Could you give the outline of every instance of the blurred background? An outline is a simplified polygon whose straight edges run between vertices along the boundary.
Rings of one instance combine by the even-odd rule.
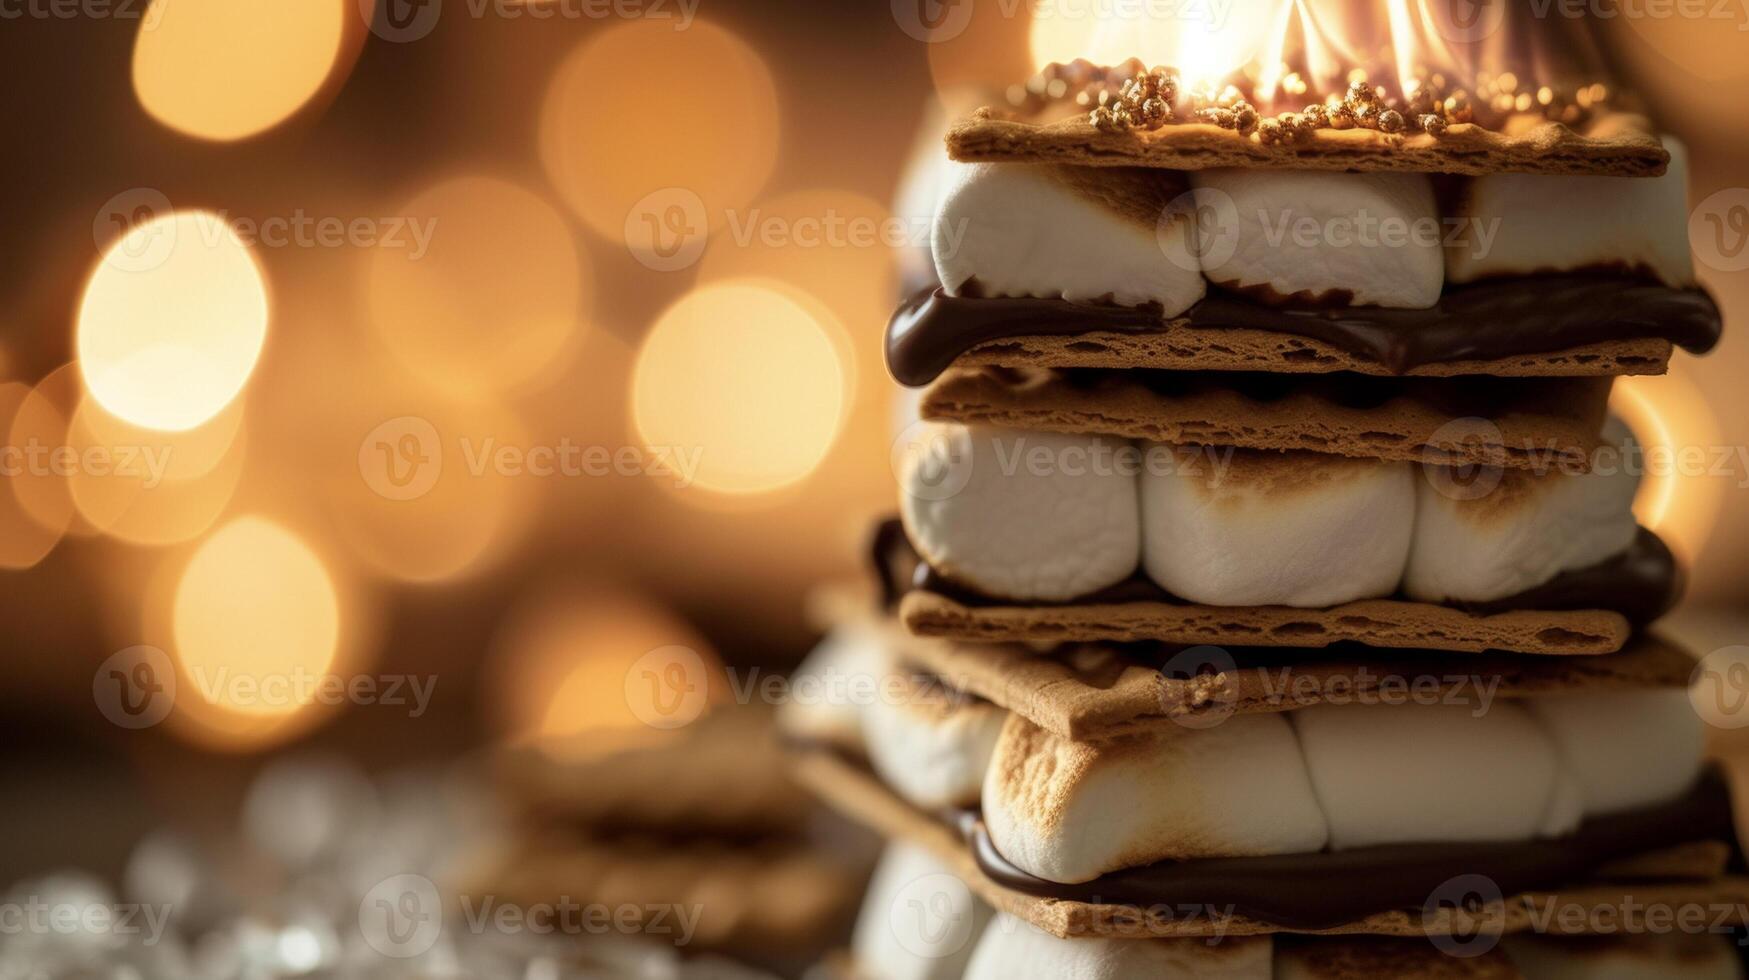
[[[812,586],[856,575],[862,534],[894,502],[889,447],[902,409],[881,361],[881,334],[926,231],[930,202],[913,179],[937,155],[943,118],[1078,50],[1100,4],[1075,0],[821,3],[802,0],[296,0],[22,0],[0,4],[0,85],[5,90],[0,286],[0,442],[14,448],[0,515],[0,883],[76,866],[113,881],[128,875],[150,833],[231,834],[262,773],[289,757],[371,774],[444,770],[493,746],[562,738],[599,752],[648,739],[621,681],[651,651],[781,673],[816,637],[804,600]],[[1722,646],[1749,596],[1748,442],[1749,278],[1696,245],[1731,328],[1712,358],[1677,357],[1671,377],[1624,381],[1616,403],[1648,443],[1721,452],[1724,469],[1652,480],[1641,510],[1691,564],[1692,582],[1679,628]],[[1680,17],[1596,20],[1618,69],[1692,153],[1692,204],[1749,225],[1748,23]],[[176,684],[159,717],[140,716],[125,681],[147,676]],[[267,678],[337,678],[347,690],[268,691]],[[1386,4],[1340,4],[1361,23]]]

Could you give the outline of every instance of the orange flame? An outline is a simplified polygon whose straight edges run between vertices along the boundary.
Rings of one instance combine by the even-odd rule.
[[[1345,90],[1352,80],[1363,78],[1375,84],[1394,81],[1399,94],[1409,93],[1421,79],[1442,75],[1451,86],[1477,91],[1493,80],[1506,79],[1506,90],[1529,94],[1542,85],[1598,82],[1608,77],[1599,49],[1584,22],[1560,17],[1532,21],[1532,11],[1502,0],[1480,0],[1465,7],[1447,0],[1378,0],[1372,4],[1342,0],[1248,0],[1219,14],[1214,6],[1184,5],[1181,17],[1107,13],[1093,23],[1077,20],[1073,13],[1086,7],[1066,0],[1037,0],[1032,31],[1033,56],[1040,64],[1083,56],[1097,63],[1117,64],[1130,57],[1177,68],[1188,86],[1218,89],[1226,83],[1251,82],[1258,107],[1271,111],[1295,108]]]

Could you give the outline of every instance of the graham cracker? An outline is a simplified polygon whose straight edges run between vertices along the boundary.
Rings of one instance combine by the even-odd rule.
[[[920,411],[925,418],[1036,431],[1113,435],[1161,442],[1274,450],[1303,450],[1355,457],[1443,464],[1468,463],[1517,468],[1585,468],[1600,445],[1612,379],[1475,380],[1298,377],[1245,373],[983,368],[949,371],[924,391]]]
[[[747,951],[808,948],[846,924],[859,898],[864,876],[847,864],[837,862],[799,840],[749,846],[699,840],[680,844],[627,838],[575,841],[548,837],[525,841],[475,874],[476,893],[497,895],[507,905],[528,907],[569,903],[611,910],[614,917],[657,941],[680,941],[678,912],[696,916],[695,933],[685,941],[688,948]]]
[[[1199,170],[1223,167],[1320,171],[1445,173],[1477,176],[1502,173],[1636,177],[1653,177],[1665,174],[1670,158],[1645,117],[1628,113],[1602,113],[1579,132],[1561,123],[1526,117],[1512,120],[1499,132],[1473,124],[1452,125],[1443,139],[1424,133],[1394,135],[1368,129],[1319,129],[1304,141],[1265,144],[1256,138],[1204,123],[1173,123],[1154,131],[1107,133],[1097,130],[1083,114],[1053,121],[1025,120],[986,106],[950,129],[945,139],[950,157],[963,162],[1063,163],[1090,166],[1136,166],[1180,170]]]
[[[1444,954],[1424,939],[1357,937],[1298,939],[1284,938],[1275,945],[1276,975],[1282,975],[1284,967],[1293,969],[1294,976],[1317,980],[1374,980],[1385,976],[1399,980],[1525,980],[1505,952],[1496,948],[1477,955],[1460,957]]]
[[[1440,605],[1391,599],[1362,600],[1324,609],[1299,609],[1280,606],[1222,607],[1150,601],[1106,605],[1076,604],[1056,606],[968,606],[934,592],[916,590],[905,594],[898,607],[902,625],[919,636],[982,642],[1158,642],[1265,647],[1321,648],[1345,641],[1368,646],[1473,653],[1496,651],[1550,655],[1596,655],[1621,651],[1632,633],[1627,616],[1607,610],[1547,611],[1518,610],[1483,616]]]
[[[1246,328],[1197,329],[1181,317],[1163,323],[1161,329],[1142,332],[1097,331],[1000,339],[975,346],[954,361],[954,367],[1157,369],[1183,371],[1261,371],[1291,374],[1355,373],[1374,376],[1455,377],[1478,375],[1525,378],[1665,375],[1675,346],[1667,340],[1652,338],[1596,343],[1554,352],[1511,356],[1492,360],[1465,360],[1423,364],[1400,373],[1380,362],[1321,341],[1282,333]]]
[[[1552,933],[1582,935],[1594,930],[1585,925],[1605,915],[1620,924],[1623,906],[1714,906],[1733,925],[1749,924],[1749,878],[1716,874],[1707,880],[1603,882],[1554,891],[1524,893],[1478,909],[1400,910],[1378,913],[1327,930],[1288,929],[1240,915],[1214,923],[1168,910],[1158,914],[1136,907],[1039,898],[1003,888],[985,876],[957,831],[899,799],[871,775],[824,751],[795,751],[791,757],[796,778],[841,813],[887,837],[925,846],[985,902],[1060,938],[1104,936],[1135,939],[1198,938],[1275,934],[1404,937],[1496,935],[1528,931],[1546,920]],[[1669,876],[1681,876],[1693,870],[1692,856],[1678,850],[1668,861]],[[1641,856],[1640,867],[1648,872],[1664,866],[1663,852]],[[1587,913],[1578,929],[1572,926],[1573,909]]]
[[[1016,713],[1059,737],[1080,741],[1218,721],[1230,715],[1284,712],[1323,703],[1388,703],[1390,698],[1479,703],[1485,698],[1521,699],[1560,692],[1686,686],[1696,659],[1679,646],[1655,634],[1643,635],[1621,652],[1591,657],[1518,657],[1506,655],[1451,655],[1419,651],[1303,650],[1230,650],[1217,654],[1218,664],[1200,652],[1159,645],[1128,647],[1078,643],[1045,654],[1019,644],[981,644],[914,638],[893,623],[886,628],[899,658],[955,687]]]
[[[739,837],[798,832],[805,824],[810,811],[808,795],[784,776],[776,730],[769,712],[759,709],[728,708],[711,711],[692,724],[671,732],[652,731],[652,743],[610,752],[591,753],[531,746],[502,749],[496,760],[496,773],[508,802],[531,823],[611,831],[634,829],[652,833],[719,834]]]

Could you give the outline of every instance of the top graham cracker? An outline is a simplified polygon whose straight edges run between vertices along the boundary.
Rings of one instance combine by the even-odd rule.
[[[1320,171],[1444,173],[1477,176],[1505,173],[1631,177],[1663,176],[1670,158],[1645,116],[1626,112],[1599,113],[1580,133],[1563,123],[1528,115],[1513,118],[1498,131],[1474,124],[1454,124],[1440,137],[1424,132],[1393,134],[1370,129],[1320,129],[1295,142],[1264,143],[1254,136],[1200,122],[1172,123],[1155,130],[1101,132],[1083,115],[1052,121],[1023,119],[987,106],[950,130],[945,140],[950,157],[961,162],[1059,163],[1086,166],[1136,166],[1189,171],[1226,167]]]

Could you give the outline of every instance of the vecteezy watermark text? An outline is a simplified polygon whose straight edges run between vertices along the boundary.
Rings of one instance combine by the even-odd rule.
[[[405,501],[418,499],[431,492],[445,471],[445,458],[461,458],[466,473],[473,478],[598,478],[647,476],[671,479],[676,490],[693,487],[703,458],[703,447],[657,446],[610,446],[578,443],[565,436],[551,444],[526,445],[503,441],[493,435],[462,435],[455,438],[453,450],[446,448],[446,439],[429,420],[415,416],[405,416],[380,423],[362,438],[358,452],[359,473],[371,490],[390,500]]]

